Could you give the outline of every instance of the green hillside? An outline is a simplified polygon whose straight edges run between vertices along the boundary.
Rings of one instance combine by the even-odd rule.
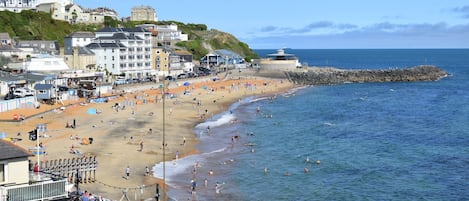
[[[103,25],[70,24],[63,21],[53,20],[49,13],[26,10],[20,13],[16,13],[7,11],[0,11],[0,32],[7,32],[13,40],[57,40],[62,47],[64,37],[73,32],[78,31],[88,31],[92,32],[103,27]],[[106,17],[105,24],[115,27],[119,25],[125,27],[135,27],[136,24],[149,23],[161,25],[175,23],[181,31],[189,36],[189,41],[180,42],[175,45],[189,51],[194,55],[194,59],[198,60],[204,55],[212,50],[221,49],[227,49],[237,53],[242,56],[248,61],[253,58],[259,58],[247,44],[240,41],[230,34],[216,30],[207,30],[207,26],[203,24],[185,24],[180,22],[174,21],[146,22],[119,22]]]
[[[57,40],[62,47],[63,45],[63,38],[70,33],[77,31],[94,31],[102,27],[98,25],[84,25],[82,24],[72,25],[66,22],[62,21],[53,20],[49,13],[29,11],[31,10],[25,10],[20,13],[16,13],[7,11],[0,11],[0,32],[7,32],[13,40]]]

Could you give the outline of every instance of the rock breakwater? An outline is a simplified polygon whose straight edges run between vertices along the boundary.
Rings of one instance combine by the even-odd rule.
[[[329,67],[325,68],[315,67],[310,67],[307,72],[286,72],[286,75],[290,81],[296,84],[307,85],[324,85],[348,83],[377,82],[404,82],[427,81],[434,81],[442,78],[448,75],[448,73],[435,66],[430,66],[426,65],[424,66],[417,66],[403,69],[369,70],[354,70],[333,68]]]

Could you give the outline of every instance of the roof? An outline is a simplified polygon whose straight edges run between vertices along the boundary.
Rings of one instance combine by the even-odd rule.
[[[0,151],[1,155],[0,156],[0,160],[4,160],[20,158],[26,158],[32,155],[26,150],[10,142],[5,141],[0,139]]]
[[[77,47],[78,51],[78,55],[84,56],[89,55],[95,55],[95,53],[88,48],[86,47]],[[64,48],[64,55],[73,55],[73,53],[74,49],[69,47],[70,48]]]
[[[95,33],[91,32],[73,32],[66,36],[66,38],[95,38]]]
[[[102,28],[96,31],[97,32],[122,32],[122,29],[120,28],[109,27],[106,27]]]
[[[86,47],[90,49],[105,48],[114,48],[112,47],[117,48],[124,47],[126,46],[121,43],[91,43],[86,46]]]
[[[38,55],[35,57],[31,58],[31,61],[26,63],[26,67],[28,71],[55,71],[68,70],[69,68],[62,58],[58,57],[53,57],[49,55]]]
[[[34,89],[37,90],[45,90],[43,89],[49,90],[53,88],[55,86],[52,84],[35,84]]]
[[[233,58],[243,58],[240,55],[232,51],[224,49],[218,49],[220,50],[215,50],[215,51],[211,53],[217,55],[218,55],[224,58],[226,57]]]
[[[29,72],[27,73],[23,73],[19,74],[11,73],[0,72],[0,82],[15,83],[24,83],[26,79],[30,83],[32,83],[44,80],[47,76],[47,75]]]
[[[150,32],[148,31],[142,27],[128,28],[119,28],[109,27],[105,27],[96,31],[97,32]]]
[[[11,46],[9,45],[0,45],[0,52],[22,52],[22,50]]]
[[[173,54],[180,55],[192,55],[189,51],[185,50],[175,50],[174,49]]]
[[[11,39],[8,33],[4,32],[0,33],[0,39]]]

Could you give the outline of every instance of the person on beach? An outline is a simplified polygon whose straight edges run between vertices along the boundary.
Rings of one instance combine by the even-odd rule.
[[[126,177],[125,177],[128,181],[130,174],[130,168],[128,165],[125,170]]]
[[[148,167],[147,165],[145,168],[145,176],[148,176],[150,172],[149,168]]]
[[[142,152],[143,150],[143,141],[141,141],[140,144],[140,150],[138,151]]]
[[[195,195],[196,191],[196,185],[197,185],[195,180],[191,180],[191,189],[192,195]]]
[[[185,146],[186,140],[185,135],[183,138],[183,144],[181,145]]]
[[[205,188],[208,188],[208,179],[206,178],[205,177],[204,182]]]
[[[176,153],[175,158],[176,156],[176,162],[178,159],[179,155],[179,151],[177,149]]]

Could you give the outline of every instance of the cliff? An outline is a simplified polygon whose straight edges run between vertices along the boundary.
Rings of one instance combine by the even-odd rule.
[[[435,81],[448,75],[448,73],[434,66],[417,66],[412,68],[400,69],[376,70],[351,70],[332,68],[324,68],[312,67],[306,72],[287,72],[285,73],[289,80],[296,84],[309,85],[325,85],[347,83],[377,82],[404,82],[427,81]]]

